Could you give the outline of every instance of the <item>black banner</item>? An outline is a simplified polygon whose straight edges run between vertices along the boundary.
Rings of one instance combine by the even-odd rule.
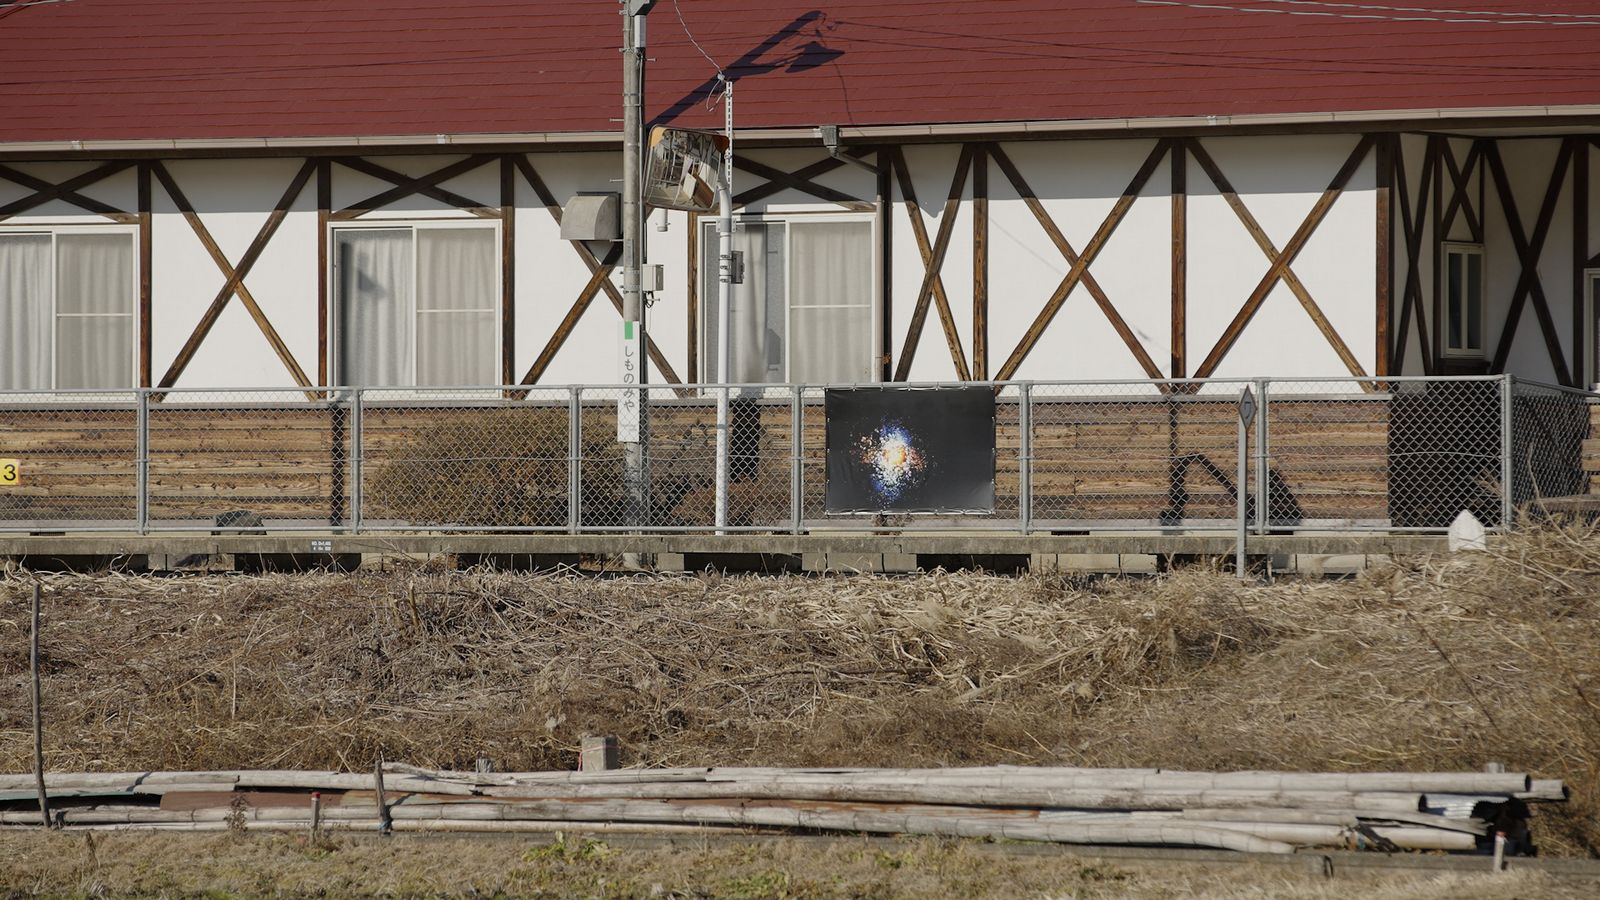
[[[830,389],[826,393],[826,512],[831,513],[993,512],[995,492],[995,395],[992,388],[891,388]]]

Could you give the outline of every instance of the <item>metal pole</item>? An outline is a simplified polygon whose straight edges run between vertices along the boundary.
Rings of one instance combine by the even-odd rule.
[[[1502,379],[1501,402],[1501,469],[1502,515],[1501,528],[1510,529],[1513,523],[1514,509],[1513,459],[1514,446],[1513,421],[1514,376],[1506,373]]]
[[[646,349],[639,376],[640,424],[639,441],[625,444],[625,478],[632,525],[647,525],[646,460],[648,410],[648,339],[641,285],[643,222],[641,195],[642,181],[641,145],[644,55],[642,51],[645,19],[650,6],[630,0],[623,0],[623,207],[622,211],[623,247],[623,318],[637,329],[640,346]],[[625,554],[633,564],[639,564],[635,554]]]
[[[1236,546],[1236,576],[1245,581],[1248,577],[1246,557],[1246,543],[1248,526],[1247,499],[1249,495],[1248,474],[1248,431],[1257,412],[1255,398],[1251,385],[1246,385],[1241,392],[1238,404],[1237,470],[1235,484],[1237,537]]]
[[[136,416],[136,514],[138,534],[147,534],[149,519],[149,392],[142,389],[137,392],[138,402]]]
[[[581,387],[575,385],[569,388],[568,502],[567,515],[567,526],[569,533],[575,534],[579,532],[581,517],[581,438],[582,434],[581,413]]]
[[[1270,481],[1270,470],[1268,454],[1269,432],[1268,422],[1270,405],[1267,379],[1257,379],[1256,385],[1259,407],[1256,424],[1256,534],[1266,535],[1269,525],[1271,508]]]
[[[352,391],[350,423],[351,459],[350,465],[351,527],[354,532],[359,532],[363,529],[364,507],[363,496],[364,438],[363,389],[357,388]]]
[[[1236,575],[1242,580],[1247,579],[1246,549],[1247,517],[1247,438],[1248,424],[1241,419],[1238,430],[1237,441],[1236,506],[1237,529],[1236,544]]]
[[[729,313],[731,305],[732,279],[732,204],[728,189],[725,183],[719,187],[719,211],[718,224],[719,246],[719,276],[716,320],[718,324],[716,353],[717,379],[721,384],[717,397],[716,450],[716,524],[719,530],[726,526],[728,479],[729,429],[728,391],[731,344]]]
[[[1032,466],[1031,384],[1024,382],[1019,385],[1019,498],[1019,525],[1021,533],[1025,535],[1031,532],[1032,522],[1032,486],[1031,482]]]
[[[39,654],[39,641],[42,589],[36,581],[32,588],[30,659],[33,732],[34,767],[39,807],[43,826],[49,829],[52,825],[44,774],[42,707],[42,697]]]
[[[802,531],[803,519],[803,417],[804,387],[795,384],[792,388],[791,414],[791,532],[798,535]]]

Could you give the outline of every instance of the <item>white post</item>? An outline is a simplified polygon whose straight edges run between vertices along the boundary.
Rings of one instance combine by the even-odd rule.
[[[718,381],[716,440],[716,525],[720,534],[727,526],[729,450],[729,370],[731,358],[730,313],[733,268],[732,251],[733,224],[731,196],[724,176],[724,183],[719,186],[719,211],[718,224],[719,246],[719,280],[717,306],[718,331],[716,352]]]

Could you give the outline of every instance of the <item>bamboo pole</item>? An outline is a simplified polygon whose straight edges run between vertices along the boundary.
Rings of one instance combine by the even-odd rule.
[[[379,823],[379,833],[385,835],[392,833],[392,820],[390,811],[386,799],[382,758],[381,753],[375,763],[373,780],[375,785],[377,808]]]
[[[509,800],[604,799],[663,799],[692,800],[737,799],[806,800],[881,803],[937,803],[998,807],[1038,807],[1084,809],[1160,809],[1265,807],[1288,808],[1335,808],[1416,812],[1421,809],[1422,795],[1413,793],[1383,793],[1359,794],[1343,791],[1301,791],[1297,792],[1198,790],[1163,791],[1058,789],[1041,786],[987,786],[976,784],[924,784],[832,783],[818,781],[793,784],[771,783],[678,783],[609,785],[575,784],[540,786],[490,787],[483,789],[484,796]]]

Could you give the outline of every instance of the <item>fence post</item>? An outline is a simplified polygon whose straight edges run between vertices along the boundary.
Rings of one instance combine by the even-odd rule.
[[[1513,522],[1514,506],[1513,459],[1514,442],[1513,422],[1514,376],[1508,373],[1502,376],[1501,403],[1501,458],[1502,528],[1509,530]]]
[[[1257,410],[1251,384],[1247,384],[1241,392],[1238,402],[1237,459],[1235,487],[1236,509],[1236,576],[1243,581],[1248,578],[1246,547],[1248,524],[1248,433]]]
[[[803,526],[803,416],[804,386],[796,384],[792,388],[791,415],[791,533],[799,535]]]
[[[581,387],[574,385],[569,388],[569,435],[567,480],[568,486],[567,528],[569,533],[576,534],[580,531],[581,512]]]
[[[1024,535],[1031,533],[1032,523],[1032,491],[1031,476],[1032,462],[1031,383],[1023,382],[1018,385],[1019,393],[1018,402],[1019,432],[1019,482],[1018,511],[1020,532]]]
[[[1269,439],[1270,431],[1268,421],[1270,410],[1269,379],[1256,379],[1256,388],[1258,407],[1256,426],[1256,534],[1266,535],[1270,522],[1271,501],[1270,486]]]
[[[147,534],[149,519],[149,391],[141,389],[136,392],[137,400],[136,423],[136,514],[138,534]]]
[[[350,470],[350,479],[351,483],[349,492],[351,508],[350,516],[352,530],[358,533],[362,531],[364,522],[364,492],[363,488],[364,450],[363,388],[356,388],[351,391],[350,432],[351,453]]]

